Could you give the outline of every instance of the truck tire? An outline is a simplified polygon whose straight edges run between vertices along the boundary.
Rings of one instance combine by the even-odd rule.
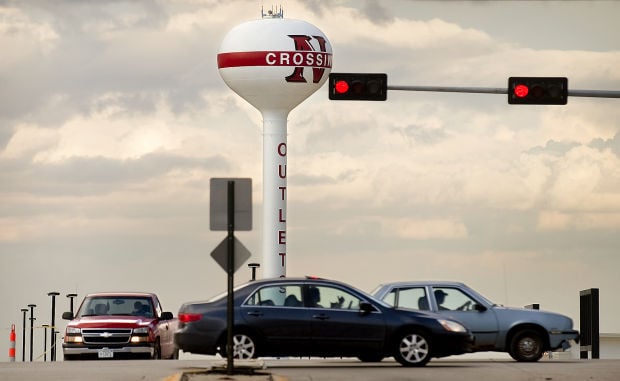
[[[161,348],[159,338],[157,338],[155,343],[153,347],[153,354],[151,358],[152,359],[157,360],[161,359]]]

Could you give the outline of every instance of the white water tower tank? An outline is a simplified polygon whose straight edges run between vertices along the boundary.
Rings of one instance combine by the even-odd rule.
[[[224,38],[217,56],[220,75],[229,87],[261,112],[263,119],[263,263],[263,277],[280,277],[286,275],[286,212],[287,174],[287,117],[289,112],[321,87],[328,77],[332,66],[332,47],[326,36],[316,27],[304,21],[283,18],[281,10],[277,15],[271,13],[261,19],[244,23],[233,28]]]

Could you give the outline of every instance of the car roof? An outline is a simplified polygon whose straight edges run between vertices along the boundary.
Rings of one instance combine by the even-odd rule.
[[[343,285],[349,287],[353,287],[353,286],[340,281],[311,276],[301,277],[297,276],[295,277],[284,277],[266,278],[253,280],[246,283],[246,285],[256,284],[271,283],[288,283],[293,282],[316,283],[327,283]]]
[[[440,280],[438,281],[408,281],[386,282],[381,284],[380,287],[384,287],[389,286],[393,287],[412,286],[424,286],[428,285],[437,286],[466,286],[463,282],[451,281]]]
[[[91,293],[86,295],[85,297],[154,297],[155,295],[154,293],[140,292],[102,292],[98,293]]]

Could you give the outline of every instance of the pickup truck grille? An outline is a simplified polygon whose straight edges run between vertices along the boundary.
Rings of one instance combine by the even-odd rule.
[[[128,343],[130,339],[131,335],[132,329],[109,329],[103,328],[101,329],[82,329],[82,333],[83,339],[85,344],[119,344]]]

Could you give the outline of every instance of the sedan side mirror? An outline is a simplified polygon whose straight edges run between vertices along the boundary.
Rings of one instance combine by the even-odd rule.
[[[474,305],[474,309],[479,312],[485,312],[487,309],[488,308],[480,304],[476,303]]]
[[[359,311],[362,316],[367,315],[376,310],[375,309],[370,303],[366,302],[360,302],[359,307]]]

